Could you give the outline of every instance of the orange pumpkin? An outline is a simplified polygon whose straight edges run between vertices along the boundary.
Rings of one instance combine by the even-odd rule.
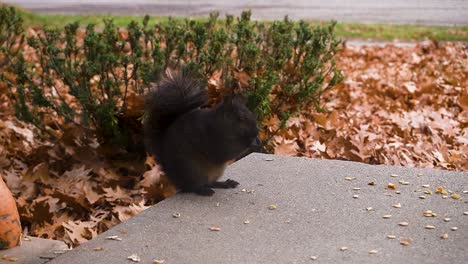
[[[5,249],[13,247],[19,245],[21,234],[21,227],[20,220],[15,200],[6,184],[4,182],[0,175],[0,249]]]

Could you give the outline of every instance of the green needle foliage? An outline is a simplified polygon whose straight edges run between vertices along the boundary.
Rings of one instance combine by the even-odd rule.
[[[320,98],[323,93],[342,80],[342,76],[335,65],[334,59],[339,43],[334,34],[335,23],[312,27],[303,21],[293,22],[287,18],[267,24],[251,20],[251,12],[245,12],[239,17],[228,16],[223,20],[218,20],[218,14],[213,13],[207,21],[169,19],[149,27],[149,16],[139,23],[133,21],[125,28],[117,28],[112,20],[105,20],[103,29],[96,29],[92,23],[83,28],[76,22],[57,29],[46,28],[27,38],[27,49],[31,53],[27,59],[22,52],[10,53],[11,46],[24,38],[20,17],[10,8],[2,7],[0,11],[0,52],[12,58],[0,78],[10,89],[18,118],[34,124],[43,130],[62,128],[68,123],[83,127],[96,134],[101,141],[129,144],[129,123],[124,120],[141,118],[129,110],[130,98],[135,95],[143,97],[151,83],[167,69],[177,69],[183,66],[205,80],[215,79],[217,84],[207,83],[211,93],[215,98],[230,93],[242,93],[247,97],[248,105],[257,114],[259,123],[274,115],[278,116],[283,125],[289,117],[314,106],[320,111]],[[57,118],[60,122],[50,123]]]
[[[0,69],[7,64],[12,56],[14,56],[19,52],[19,48],[24,41],[23,28],[22,26],[23,22],[22,18],[19,16],[15,8],[0,5]]]

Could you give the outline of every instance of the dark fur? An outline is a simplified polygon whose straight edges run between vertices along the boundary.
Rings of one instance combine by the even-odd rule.
[[[144,128],[146,145],[163,169],[168,177],[177,187],[186,192],[194,192],[201,195],[211,195],[215,192],[210,188],[234,188],[239,184],[231,179],[221,183],[216,181],[223,173],[228,161],[235,159],[247,151],[252,144],[258,142],[258,133],[255,116],[245,105],[242,99],[238,96],[226,98],[223,102],[212,108],[199,108],[207,104],[208,100],[205,88],[186,74],[179,74],[174,76],[169,76],[159,83],[148,97],[147,104],[147,117],[144,124]]]

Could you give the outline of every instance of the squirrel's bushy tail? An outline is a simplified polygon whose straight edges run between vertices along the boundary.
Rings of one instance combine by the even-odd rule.
[[[145,144],[150,152],[155,155],[157,159],[161,156],[162,147],[162,143],[164,139],[164,134],[173,122],[182,115],[207,103],[208,99],[206,90],[201,83],[182,71],[176,74],[170,73],[166,74],[155,86],[148,96],[146,102],[146,115],[144,123]]]

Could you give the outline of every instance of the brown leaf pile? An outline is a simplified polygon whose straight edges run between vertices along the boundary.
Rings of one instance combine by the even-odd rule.
[[[338,58],[339,67],[344,70],[345,81],[327,93],[326,113],[305,113],[288,121],[285,127],[271,141],[267,148],[280,155],[294,155],[318,158],[350,160],[374,164],[392,164],[456,170],[468,170],[468,92],[468,49],[466,44],[423,42],[415,46],[355,47],[344,47]],[[0,85],[0,174],[16,196],[23,226],[27,228],[30,235],[64,240],[71,245],[77,245],[85,242],[98,234],[140,212],[149,205],[173,194],[174,190],[168,183],[152,159],[147,158],[145,168],[142,161],[122,156],[120,161],[103,159],[102,148],[95,139],[82,138],[83,131],[75,127],[63,132],[63,138],[57,142],[44,142],[40,137],[40,133],[31,126],[17,120],[7,99],[5,88]],[[263,124],[264,128],[274,132],[280,124],[278,117],[272,117]]]
[[[153,168],[143,173],[143,161],[128,162],[124,164],[115,161],[111,162],[102,159],[95,142],[80,141],[80,137],[75,135],[72,131],[67,131],[64,135],[73,135],[74,141],[68,141],[66,137],[54,144],[40,142],[33,136],[39,134],[32,126],[23,124],[10,116],[8,121],[0,121],[0,173],[16,198],[23,227],[27,228],[25,233],[38,237],[60,239],[71,245],[79,245],[121,222],[125,221],[131,217],[148,208],[147,204],[153,203],[173,194],[174,190],[162,176],[160,171],[151,158],[146,159],[147,166]]]
[[[310,114],[305,113],[301,116],[290,120],[280,135],[274,138],[274,153],[279,154],[304,156],[318,158],[351,160],[373,164],[399,165],[458,170],[468,170],[468,47],[466,43],[438,43],[426,41],[413,46],[405,46],[399,47],[394,45],[380,46],[345,47],[338,58],[338,66],[344,71],[345,81],[326,95],[329,101],[326,105],[329,113],[316,113],[311,116],[315,122],[310,121]],[[273,129],[280,123],[275,117],[267,122],[267,129]]]

